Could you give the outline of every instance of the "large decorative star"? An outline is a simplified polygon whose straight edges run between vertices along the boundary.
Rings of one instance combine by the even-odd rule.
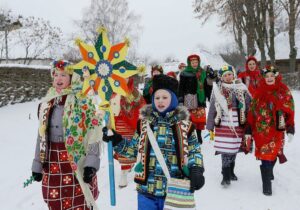
[[[126,38],[124,42],[111,46],[108,38],[106,29],[102,27],[99,30],[99,35],[95,46],[86,44],[80,40],[75,41],[79,47],[82,57],[82,61],[76,64],[72,67],[76,73],[80,74],[85,78],[83,85],[82,94],[87,95],[92,88],[95,93],[99,95],[102,101],[109,101],[113,93],[116,93],[124,96],[128,93],[128,89],[126,79],[127,78],[143,71],[143,68],[138,68],[134,65],[130,63],[125,60],[127,53],[129,45],[129,40]]]

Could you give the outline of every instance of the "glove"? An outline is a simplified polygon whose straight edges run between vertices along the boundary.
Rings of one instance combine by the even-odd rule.
[[[34,181],[40,182],[42,180],[43,176],[43,174],[41,173],[32,172],[32,175],[34,179]]]
[[[210,141],[214,141],[215,134],[214,131],[211,130],[209,131],[210,135]]]
[[[85,183],[89,183],[93,180],[92,179],[96,174],[96,169],[92,167],[85,167],[84,170],[83,176],[83,180]]]
[[[115,131],[116,130],[107,129],[107,127],[105,127],[102,129],[103,135],[103,141],[107,142],[112,141],[113,146],[115,146],[123,140],[122,136]]]
[[[293,140],[294,135],[290,133],[287,133],[288,141],[288,143],[291,143]]]
[[[193,166],[195,167],[190,168],[190,190],[192,193],[196,190],[198,190],[203,187],[205,183],[205,179],[203,175],[204,169],[201,167]]]

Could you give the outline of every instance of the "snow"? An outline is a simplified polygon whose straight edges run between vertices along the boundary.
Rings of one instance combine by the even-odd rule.
[[[299,181],[300,173],[299,151],[300,141],[300,91],[293,93],[296,105],[296,134],[292,143],[287,143],[285,151],[288,162],[282,165],[277,164],[274,169],[275,179],[273,183],[273,195],[269,197],[262,195],[262,185],[259,168],[260,162],[256,160],[253,154],[239,154],[237,158],[236,167],[236,173],[239,179],[237,182],[233,182],[229,188],[225,189],[221,187],[221,163],[220,156],[215,156],[212,143],[205,141],[202,150],[204,156],[206,184],[201,190],[196,192],[195,195],[198,210],[214,210],[218,209],[227,210],[278,210],[287,209],[292,210],[299,209],[300,203],[300,185]],[[0,195],[0,209],[7,210],[46,210],[47,208],[42,198],[41,187],[41,183],[35,182],[26,188],[23,188],[23,183],[31,174],[31,165],[34,154],[38,123],[36,113],[38,101],[28,103],[12,105],[0,108],[0,124],[1,128],[0,151],[1,166],[0,183],[1,188]],[[100,171],[98,175],[100,193],[100,197],[97,201],[98,206],[102,209],[113,209],[118,210],[137,209],[137,194],[135,190],[135,184],[133,181],[133,172],[129,174],[129,184],[127,188],[120,189],[116,186],[117,206],[111,208],[110,203],[107,154],[105,149],[102,158]],[[120,172],[120,167],[115,161],[116,184],[118,183]]]
[[[284,59],[289,59],[290,50],[289,39],[289,35],[287,30],[286,32],[282,32],[280,33],[276,36],[274,41],[275,45],[275,56],[277,60]],[[299,52],[300,46],[300,30],[296,30],[295,33],[295,46],[298,51],[297,55],[297,59],[300,59],[300,50]],[[256,57],[259,58],[260,58],[260,54],[261,55],[259,50],[257,50],[257,54]],[[269,58],[268,53],[266,53],[267,58],[269,61]],[[269,52],[268,51],[267,47],[265,47],[266,52]]]
[[[20,68],[29,69],[27,68],[35,69],[50,70],[50,64],[48,65],[34,65],[18,64],[14,64],[10,63],[8,64],[0,64],[0,68],[3,67],[14,68],[18,68],[22,69]]]

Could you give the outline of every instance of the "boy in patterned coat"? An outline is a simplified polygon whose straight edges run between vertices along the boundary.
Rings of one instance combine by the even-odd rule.
[[[103,141],[113,141],[114,150],[123,155],[129,157],[137,157],[137,163],[135,167],[135,182],[137,183],[138,199],[138,210],[162,210],[164,206],[164,202],[166,194],[167,180],[164,174],[148,139],[146,128],[148,122],[153,131],[170,172],[171,177],[183,179],[185,178],[190,179],[191,183],[190,189],[193,191],[199,189],[204,185],[203,166],[203,160],[199,144],[193,124],[189,120],[189,113],[185,107],[178,106],[177,94],[178,84],[176,79],[163,75],[156,75],[153,80],[153,89],[152,104],[144,107],[141,111],[141,120],[138,122],[137,129],[131,141],[124,140],[121,135],[114,131],[108,130],[108,132],[104,132]]]

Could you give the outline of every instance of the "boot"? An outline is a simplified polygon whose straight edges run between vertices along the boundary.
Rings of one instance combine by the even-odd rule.
[[[222,180],[221,185],[225,187],[230,185],[231,184],[230,180],[231,174],[231,168],[229,167],[223,167],[222,170],[223,179]]]
[[[262,180],[263,184],[263,194],[269,196],[273,195],[272,194],[272,190],[271,175],[272,167],[265,167],[261,165],[260,167],[261,171]]]
[[[198,141],[201,145],[203,143],[201,134],[201,130],[196,130],[198,139]]]
[[[233,181],[237,181],[238,179],[236,175],[234,173],[235,162],[233,162],[230,164],[231,174],[230,179]]]
[[[271,173],[271,180],[274,180],[274,175],[273,170],[275,165],[277,161],[277,159],[275,159],[275,161],[273,163]]]
[[[119,182],[119,187],[122,188],[126,187],[128,184],[127,179],[127,175],[129,171],[130,170],[121,170],[121,174]]]

